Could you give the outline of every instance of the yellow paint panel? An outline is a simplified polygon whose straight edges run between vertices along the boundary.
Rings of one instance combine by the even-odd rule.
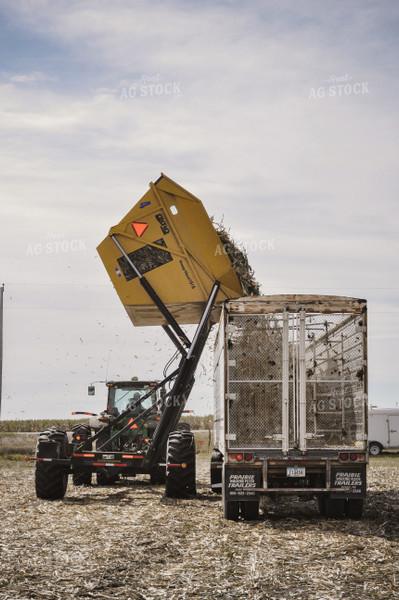
[[[134,325],[161,325],[167,323],[141,285],[138,278],[111,237],[115,237],[141,273],[146,278],[179,323],[198,323],[214,281],[219,280],[221,286],[217,299],[218,303],[226,299],[236,298],[243,295],[242,287],[228,257],[223,251],[222,244],[200,200],[199,200],[163,174],[154,184],[150,184],[150,189],[118,224],[110,230],[109,234],[97,249],[114,286]]]

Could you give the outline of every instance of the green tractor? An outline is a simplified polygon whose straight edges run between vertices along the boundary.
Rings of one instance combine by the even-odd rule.
[[[143,459],[152,441],[156,430],[162,418],[165,389],[157,381],[140,381],[135,378],[131,381],[106,382],[108,393],[106,410],[99,415],[93,413],[79,412],[73,413],[90,415],[89,423],[78,423],[73,427],[72,435],[68,436],[66,432],[51,428],[44,431],[40,434],[37,446],[35,480],[37,497],[44,499],[59,499],[64,496],[67,488],[68,474],[72,475],[73,484],[77,486],[92,485],[92,473],[96,473],[96,483],[102,486],[115,484],[121,477],[134,477],[139,473],[148,473],[152,484],[166,484],[168,495],[173,496],[177,490],[179,496],[195,494],[195,445],[194,438],[187,423],[181,422],[176,425],[165,448],[156,461],[144,466]],[[89,386],[89,395],[95,394],[94,386]]]

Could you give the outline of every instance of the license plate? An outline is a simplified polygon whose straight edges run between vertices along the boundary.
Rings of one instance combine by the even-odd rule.
[[[287,477],[305,477],[305,467],[287,467]]]

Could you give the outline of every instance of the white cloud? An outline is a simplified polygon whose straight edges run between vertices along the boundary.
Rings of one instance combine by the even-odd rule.
[[[15,83],[30,84],[40,82],[46,82],[48,81],[53,82],[58,80],[58,77],[47,75],[39,71],[35,71],[28,74],[16,74],[9,77],[9,80]]]

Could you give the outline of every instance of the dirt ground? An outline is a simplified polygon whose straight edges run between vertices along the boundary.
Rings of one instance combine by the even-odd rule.
[[[119,599],[128,600],[233,599],[270,600],[279,599],[324,600],[347,599],[399,599],[399,457],[387,461],[374,459],[369,470],[369,496],[363,521],[328,521],[319,515],[315,503],[293,500],[273,506],[255,522],[231,522],[223,520],[219,498],[210,493],[208,471],[209,463],[205,456],[200,456],[198,468],[198,497],[191,500],[164,499],[162,487],[153,486],[144,478],[106,488],[96,487],[74,488],[70,481],[65,500],[49,502],[37,499],[34,492],[33,467],[16,466],[11,461],[0,468],[1,543],[0,599]]]

